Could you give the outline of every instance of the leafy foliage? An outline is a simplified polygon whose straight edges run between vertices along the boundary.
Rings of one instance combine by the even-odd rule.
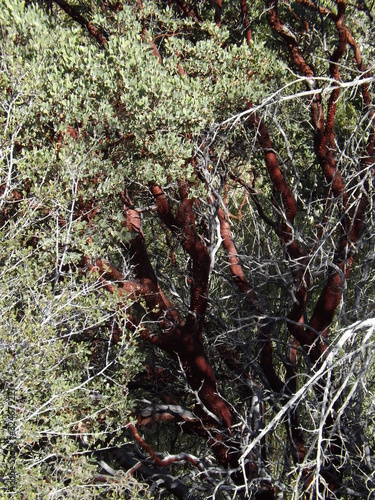
[[[3,0],[0,12],[1,46],[1,139],[0,226],[1,393],[2,495],[17,498],[108,498],[174,495],[178,498],[275,498],[276,493],[287,498],[345,498],[355,492],[364,497],[375,490],[373,475],[374,446],[373,363],[374,249],[373,198],[374,140],[373,80],[369,65],[373,58],[373,13],[369,7],[343,2],[253,2],[249,10],[244,1],[222,8],[221,2],[145,1],[134,2],[56,1],[42,3]]]

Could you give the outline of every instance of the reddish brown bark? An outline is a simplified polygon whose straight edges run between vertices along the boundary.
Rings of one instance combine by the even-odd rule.
[[[296,66],[297,70],[308,79],[307,85],[315,89],[317,88],[314,71],[312,67],[307,62],[300,50],[296,39],[285,26],[277,11],[278,4],[278,0],[267,0],[266,5],[268,9],[267,14],[268,21],[272,29],[282,37],[288,48],[292,63]],[[320,93],[316,93],[310,104],[312,122],[315,128],[318,132],[322,133],[324,129],[324,115]]]
[[[143,337],[167,352],[172,358],[176,358],[183,365],[190,387],[195,391],[203,407],[199,422],[226,428],[230,429],[232,421],[230,409],[218,392],[218,384],[204,348],[200,340],[190,331],[173,305],[160,290],[146,251],[142,248],[144,244],[140,231],[139,214],[131,208],[127,208],[126,226],[132,231],[138,233],[132,241],[129,250],[134,253],[135,273],[140,284],[124,279],[120,272],[110,263],[98,260],[95,266],[89,265],[87,269],[101,273],[101,280],[105,288],[112,293],[119,293],[122,297],[125,291],[128,297],[135,298],[134,294],[143,298],[157,321],[158,335],[138,325]],[[229,454],[227,445],[218,431],[212,430],[211,436],[216,436],[212,447],[221,463],[227,466],[230,462],[233,466],[234,456]],[[108,280],[110,279],[116,281],[116,285]]]
[[[105,46],[108,44],[107,37],[103,32],[88,21],[76,10],[76,8],[70,5],[64,0],[53,0],[56,4],[60,6],[72,19],[79,23],[82,27],[87,29],[90,34],[98,41],[100,45]]]
[[[300,342],[307,348],[311,345],[305,332],[304,313],[306,305],[307,291],[309,284],[309,275],[306,271],[308,259],[305,253],[293,238],[293,223],[297,212],[295,198],[280,169],[275,151],[266,126],[262,120],[254,113],[250,118],[249,122],[257,132],[258,143],[263,148],[266,164],[274,190],[281,196],[283,206],[278,207],[279,211],[285,213],[286,219],[280,226],[269,219],[264,213],[262,208],[255,195],[252,195],[261,217],[269,225],[274,228],[280,239],[282,244],[286,246],[286,251],[292,263],[293,272],[297,289],[295,293],[295,303],[288,317],[288,328],[291,334],[291,345],[289,351],[289,362],[286,366],[287,377],[284,385],[270,366],[273,366],[272,353],[272,345],[269,340],[263,347],[261,358],[263,368],[272,388],[279,391],[284,390],[288,393],[296,392],[297,380],[295,367],[297,350]],[[287,424],[292,446],[292,453],[296,463],[302,463],[306,453],[303,434],[300,430],[297,415],[293,411]],[[271,340],[271,332],[267,332],[266,337]]]
[[[343,209],[343,224],[342,235],[339,242],[337,253],[342,255],[348,243],[347,234],[351,232],[352,244],[357,240],[363,224],[358,222],[363,216],[365,200],[359,204],[363,207],[354,219],[346,212],[347,202],[347,196],[343,179],[337,167],[334,155],[335,147],[335,140],[334,129],[337,103],[341,88],[337,87],[331,91],[325,120],[320,95],[311,103],[312,121],[316,131],[315,138],[315,151],[326,180],[331,186],[332,192],[335,198],[341,197],[341,201]],[[352,263],[349,259],[345,264],[339,263],[340,271],[332,274],[329,278],[317,303],[310,322],[310,327],[307,331],[308,345],[312,345],[321,333],[326,336],[328,327],[332,320],[341,299],[344,279],[348,277]],[[283,39],[287,45],[292,61],[302,74],[313,81],[314,73],[312,69],[306,62],[299,49],[296,38],[290,35],[278,14],[277,9],[278,1],[271,0],[267,2],[269,8],[268,19],[271,26]],[[344,55],[349,38],[348,31],[344,23],[344,19],[346,4],[344,0],[337,1],[338,11],[336,15],[330,11],[325,12],[335,23],[338,34],[338,44],[332,55],[330,65],[330,74],[333,80],[340,81],[339,62]],[[327,347],[324,342],[319,342],[311,352],[312,361],[315,361]],[[298,322],[299,309],[297,305],[292,312],[290,318]],[[299,2],[315,10],[317,7],[307,0]],[[305,290],[299,289],[299,294],[302,301]],[[354,232],[349,227],[357,227]],[[293,333],[297,333],[296,326]],[[357,63],[361,64],[359,58]]]
[[[250,45],[252,40],[252,35],[250,27],[250,24],[248,16],[247,1],[245,0],[240,0],[240,2],[242,17],[244,29],[245,37],[248,45]]]
[[[181,13],[186,17],[191,18],[198,24],[202,19],[195,5],[194,7],[193,7],[183,0],[175,0],[178,7]]]
[[[281,380],[275,370],[272,347],[272,328],[267,319],[259,319],[260,364],[273,391],[292,393],[296,391],[296,367],[297,351],[300,344],[309,353],[310,361],[317,362],[326,351],[328,330],[341,300],[343,288],[353,265],[353,251],[362,231],[367,203],[365,182],[353,192],[350,200],[335,158],[335,140],[334,129],[340,89],[338,85],[331,92],[325,114],[320,93],[316,93],[311,103],[311,114],[315,135],[315,153],[325,179],[330,185],[334,200],[341,208],[341,232],[337,245],[334,266],[317,301],[309,323],[305,325],[306,302],[311,279],[308,272],[309,255],[294,238],[294,223],[297,211],[297,204],[292,191],[279,165],[276,153],[265,122],[254,113],[249,115],[248,123],[256,132],[258,145],[263,149],[265,162],[274,192],[274,204],[279,215],[277,221],[271,220],[265,213],[254,192],[247,188],[262,219],[274,229],[286,251],[295,282],[295,302],[288,316],[288,326],[291,336],[288,357],[286,384]],[[210,258],[208,249],[196,227],[195,205],[199,202],[189,196],[189,185],[180,182],[178,208],[173,212],[161,187],[155,184],[150,187],[156,203],[157,215],[164,226],[178,237],[184,250],[191,257],[192,267],[189,310],[185,317],[162,290],[149,257],[139,214],[126,194],[122,198],[125,219],[123,224],[132,235],[127,247],[133,267],[134,280],[124,280],[120,272],[109,263],[99,260],[91,267],[100,272],[103,286],[112,293],[125,294],[135,301],[140,296],[144,299],[149,316],[155,321],[155,331],[148,330],[144,337],[178,361],[184,369],[189,385],[201,402],[200,421],[211,429],[215,426],[229,429],[233,421],[229,404],[219,394],[217,381],[203,344],[203,329],[208,300]],[[353,49],[358,69],[366,76],[359,49],[344,23],[345,1],[337,0],[338,14],[307,0],[297,0],[301,5],[319,11],[335,23],[339,40],[330,60],[330,77],[340,84],[339,64],[349,44]],[[261,318],[266,317],[256,294],[244,273],[233,239],[228,218],[221,207],[218,213],[223,244],[228,256],[229,268],[235,283],[247,299],[255,315]],[[278,13],[278,0],[267,0],[266,4],[269,23],[273,30],[280,35],[288,49],[292,62],[297,70],[308,79],[309,88],[316,89],[315,74],[300,50],[296,36],[287,28]],[[231,453],[231,442],[226,435],[214,430],[211,445],[221,464],[237,467],[238,449]],[[295,461],[301,464],[306,453],[296,413],[291,412],[288,428]],[[86,28],[104,46],[107,42],[105,36],[88,22],[63,0],[55,0],[73,19]],[[161,460],[139,434],[135,426],[130,424],[135,439],[150,455],[158,465],[165,465],[180,459]],[[365,169],[374,163],[374,133],[371,129],[366,156],[360,165]],[[241,9],[247,42],[251,39],[246,0],[241,0]],[[183,14],[199,21],[199,16],[185,1],[177,0],[177,5]],[[215,23],[221,25],[222,0],[216,0]],[[364,103],[369,106],[371,101],[368,84],[362,84]],[[159,420],[172,421],[171,413],[165,412]],[[155,56],[162,60],[154,42],[150,40]],[[342,442],[338,442],[337,453],[341,451]],[[239,178],[235,181],[245,185]],[[333,481],[333,489],[338,483]],[[356,204],[348,202],[358,200]]]
[[[347,199],[343,180],[340,173],[337,168],[333,153],[336,149],[335,144],[335,140],[334,129],[337,104],[340,93],[340,88],[336,87],[331,93],[329,100],[325,128],[321,135],[318,130],[315,141],[315,148],[319,162],[321,166],[327,181],[332,184],[332,190],[335,197],[342,195],[344,207],[345,207]],[[338,64],[346,50],[347,42],[347,31],[344,25],[345,6],[345,1],[338,1],[338,12],[336,22],[336,26],[339,37],[338,45],[332,55],[330,63],[330,77],[338,82],[341,81]]]
[[[255,313],[260,317],[264,316],[258,299],[255,292],[252,288],[243,271],[232,236],[228,220],[223,210],[219,208],[218,213],[220,224],[221,236],[223,240],[223,245],[227,253],[231,273],[235,282],[240,290],[244,294],[251,305]],[[259,336],[261,347],[260,355],[262,368],[272,389],[278,392],[282,391],[284,387],[283,383],[275,372],[273,361],[271,335],[269,321],[261,319],[259,326],[260,331]]]
[[[361,233],[367,204],[366,189],[361,186],[356,189],[349,199],[344,181],[338,169],[334,154],[336,147],[334,130],[337,104],[340,93],[339,84],[331,90],[325,118],[321,98],[318,93],[312,101],[311,108],[312,123],[315,129],[315,153],[325,179],[329,184],[334,198],[339,200],[341,208],[341,234],[337,243],[334,266],[318,299],[306,331],[307,343],[305,347],[310,346],[309,355],[313,362],[318,361],[326,351],[328,330],[341,300],[345,282],[348,278],[353,264],[353,250]],[[308,0],[299,0],[300,3],[325,15],[334,21],[338,37],[338,43],[331,57],[329,70],[332,80],[340,83],[339,63],[346,51],[349,42],[355,54],[358,68],[364,72],[359,51],[344,23],[346,4],[344,0],[337,0],[337,14],[317,6]],[[267,1],[269,24],[283,39],[287,46],[292,62],[305,77],[309,78],[308,85],[315,89],[314,72],[307,63],[299,49],[297,39],[285,27],[277,11],[278,1]],[[298,290],[299,298],[288,318],[295,320],[295,326],[291,330],[295,337],[300,340],[300,329],[298,325],[303,322],[303,317],[298,321],[300,311],[299,304],[304,302],[309,282]],[[331,468],[338,464],[343,444],[340,436],[332,435],[331,442],[332,461],[328,464]],[[323,469],[322,474],[333,492],[339,487],[339,475]],[[325,422],[325,429],[331,429],[334,423],[332,415]],[[290,351],[291,366],[289,371],[293,374],[293,346]],[[326,209],[330,207],[330,201],[327,197]],[[362,93],[368,98],[366,86]],[[365,175],[361,170],[360,179]],[[363,168],[365,162],[360,162]]]
[[[181,183],[180,190],[181,202],[176,217],[172,214],[166,197],[160,187],[154,184],[151,189],[155,199],[159,216],[169,229],[180,234],[181,242],[183,247],[192,258],[192,268],[191,295],[190,310],[186,322],[186,329],[191,331],[197,338],[202,339],[202,335],[204,323],[204,316],[207,306],[210,259],[207,247],[198,236],[195,225],[195,215],[193,209],[194,200],[188,197],[188,190],[187,186]]]
[[[135,235],[129,242],[128,248],[134,268],[134,272],[140,283],[141,293],[145,300],[148,308],[152,313],[156,321],[160,333],[153,338],[153,342],[181,362],[184,367],[190,386],[196,392],[204,407],[226,427],[230,429],[232,422],[231,412],[227,403],[223,400],[218,391],[218,385],[210,363],[202,343],[201,336],[207,300],[207,289],[208,271],[204,265],[207,261],[200,262],[201,252],[205,253],[196,235],[195,228],[195,222],[190,201],[185,195],[185,189],[181,188],[183,198],[176,219],[177,225],[184,224],[183,244],[193,257],[195,269],[193,276],[196,281],[192,286],[191,310],[184,321],[174,305],[161,291],[155,274],[149,259],[143,235],[140,227],[141,223],[139,215],[134,209],[128,197],[124,195],[123,200],[124,211],[126,218],[124,225]],[[164,221],[168,223],[168,216]]]
[[[101,279],[106,289],[113,293],[117,291],[121,294],[125,291],[131,293],[138,292],[144,299],[148,309],[157,322],[159,334],[152,334],[147,330],[146,338],[182,363],[190,386],[197,394],[203,408],[202,419],[212,420],[229,429],[232,423],[231,411],[228,405],[219,394],[216,379],[202,343],[202,334],[207,303],[209,268],[209,255],[207,249],[198,236],[195,227],[195,217],[192,200],[188,198],[187,186],[180,184],[181,203],[178,212],[173,219],[183,234],[182,243],[186,251],[191,255],[193,263],[193,273],[190,310],[185,322],[176,308],[160,288],[154,271],[149,259],[141,227],[141,219],[139,214],[134,208],[128,196],[124,193],[121,197],[125,216],[123,224],[134,236],[127,245],[136,278],[140,285],[124,283],[116,286],[105,279],[105,274],[121,282],[121,277],[114,267],[99,260],[95,267],[104,274]],[[104,46],[107,42],[104,35],[63,0],[55,1],[76,21],[84,27]],[[218,434],[212,447],[223,465],[234,464],[234,457],[228,453],[228,448]],[[164,215],[159,202],[160,216],[169,227],[171,222]],[[180,6],[186,6],[185,2],[180,2]]]
[[[328,16],[334,16],[333,12],[330,9],[316,5],[317,4],[310,0],[297,0],[297,2],[313,10],[314,10],[318,9],[321,14]]]
[[[139,285],[133,281],[124,279],[123,275],[111,264],[107,261],[99,259],[93,264],[87,262],[86,266],[89,271],[96,273],[96,272],[100,273],[100,280],[105,288],[112,293],[118,293],[122,298],[126,293],[126,297],[130,300],[134,300],[140,291]]]
[[[216,24],[220,27],[221,25],[222,5],[222,0],[215,0],[215,15],[214,19]]]
[[[195,214],[193,208],[194,200],[188,197],[188,185],[180,183],[180,191],[181,201],[176,218],[178,225],[183,232],[182,240],[182,244],[184,248],[192,258],[193,271],[192,272],[191,297],[190,308],[186,326],[190,330],[192,330],[199,339],[202,339],[202,334],[204,322],[204,315],[206,311],[208,296],[210,261],[209,253],[206,246],[199,237],[196,230],[195,221]]]
[[[293,194],[289,186],[286,181],[284,176],[280,169],[276,153],[274,149],[273,144],[264,121],[260,119],[256,113],[251,113],[249,117],[249,122],[257,134],[257,141],[262,149],[269,176],[273,186],[274,192],[281,196],[283,207],[278,204],[279,212],[285,214],[286,220],[283,224],[283,232],[278,235],[282,238],[283,243],[291,241],[291,227],[293,224],[296,213],[296,202]],[[252,104],[251,102],[247,105],[250,110],[252,109]]]
[[[137,442],[150,456],[158,467],[165,467],[171,464],[178,462],[188,462],[198,467],[199,470],[204,470],[199,460],[195,457],[186,453],[182,453],[178,455],[170,456],[162,459],[155,453],[153,449],[140,435],[136,427],[132,422],[126,425],[131,431],[134,437]]]
[[[300,246],[293,237],[294,231],[293,225],[297,210],[296,201],[292,191],[280,169],[275,151],[265,123],[254,113],[249,117],[249,122],[257,133],[257,140],[263,151],[267,168],[273,188],[274,193],[278,193],[281,198],[282,204],[277,204],[278,212],[285,215],[285,219],[278,223],[269,220],[265,215],[260,205],[255,196],[253,196],[259,212],[264,221],[275,229],[276,233],[280,238],[281,243],[285,246],[286,252],[290,260],[296,288],[295,295],[295,302],[291,311],[288,316],[289,321],[288,326],[290,333],[303,345],[311,345],[309,342],[304,330],[304,314],[310,277],[306,271],[309,260],[307,254]],[[249,107],[252,107],[250,102]]]
[[[255,313],[260,317],[264,317],[260,304],[253,289],[244,274],[239,259],[232,237],[229,224],[222,209],[219,209],[219,216],[221,227],[221,233],[223,240],[223,245],[227,253],[232,275],[239,288],[245,295],[252,307]],[[285,385],[275,371],[272,350],[272,330],[268,321],[260,318],[259,325],[259,339],[261,347],[260,352],[260,362],[264,373],[272,389],[280,394],[285,390],[289,391],[295,387],[295,370],[289,371],[289,377]],[[287,423],[287,427],[291,437],[292,451],[294,457],[297,463],[302,463],[306,453],[303,436],[299,428],[299,423],[296,415],[293,412],[290,419]]]

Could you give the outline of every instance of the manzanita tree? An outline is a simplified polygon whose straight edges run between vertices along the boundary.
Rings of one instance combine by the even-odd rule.
[[[4,406],[2,432],[8,444],[4,445],[4,491],[20,497],[25,490],[30,497],[174,496],[178,498],[365,498],[374,493],[374,319],[374,262],[373,185],[375,148],[372,62],[374,54],[373,6],[365,2],[315,1],[198,2],[141,0],[136,2],[86,1],[4,2],[0,17],[2,34],[1,79],[3,118],[1,201],[1,291]],[[6,422],[12,420],[15,424],[7,434]]]

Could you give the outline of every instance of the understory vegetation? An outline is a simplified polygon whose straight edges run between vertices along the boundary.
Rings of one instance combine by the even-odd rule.
[[[0,498],[29,499],[175,498],[182,499],[371,499],[375,494],[375,230],[374,193],[375,147],[374,71],[375,51],[374,2],[337,0],[194,1],[176,0],[0,0],[0,159]]]

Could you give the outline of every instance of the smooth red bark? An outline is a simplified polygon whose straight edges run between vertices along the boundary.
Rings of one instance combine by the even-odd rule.
[[[250,24],[248,16],[247,1],[245,0],[240,0],[240,2],[242,17],[245,35],[246,40],[248,45],[250,45],[252,40],[252,35],[250,27]]]
[[[204,348],[201,337],[205,311],[207,303],[207,272],[204,260],[200,262],[201,252],[205,254],[198,240],[195,230],[195,221],[192,213],[191,202],[187,197],[183,197],[176,221],[178,225],[183,224],[183,243],[192,255],[196,269],[193,276],[197,283],[193,283],[193,294],[191,300],[192,311],[188,312],[185,322],[175,306],[164,294],[159,287],[157,279],[149,259],[143,235],[141,231],[141,223],[139,215],[134,209],[128,197],[124,195],[123,200],[124,212],[126,216],[124,224],[135,236],[130,240],[128,249],[134,268],[134,272],[140,283],[141,292],[149,309],[155,318],[159,332],[153,340],[156,345],[167,352],[181,363],[185,371],[191,388],[196,392],[203,405],[203,412],[206,407],[211,413],[223,426],[230,428],[232,424],[232,415],[228,405],[219,394],[218,385],[210,363]],[[159,204],[164,200],[161,196]],[[183,196],[186,191],[182,189]],[[158,193],[157,187],[154,193]]]
[[[90,34],[98,41],[100,45],[105,46],[108,44],[107,37],[101,30],[96,27],[90,22],[85,19],[76,9],[76,8],[70,5],[64,0],[53,0],[56,4],[60,6],[72,19],[79,23],[82,27],[87,29]]]

